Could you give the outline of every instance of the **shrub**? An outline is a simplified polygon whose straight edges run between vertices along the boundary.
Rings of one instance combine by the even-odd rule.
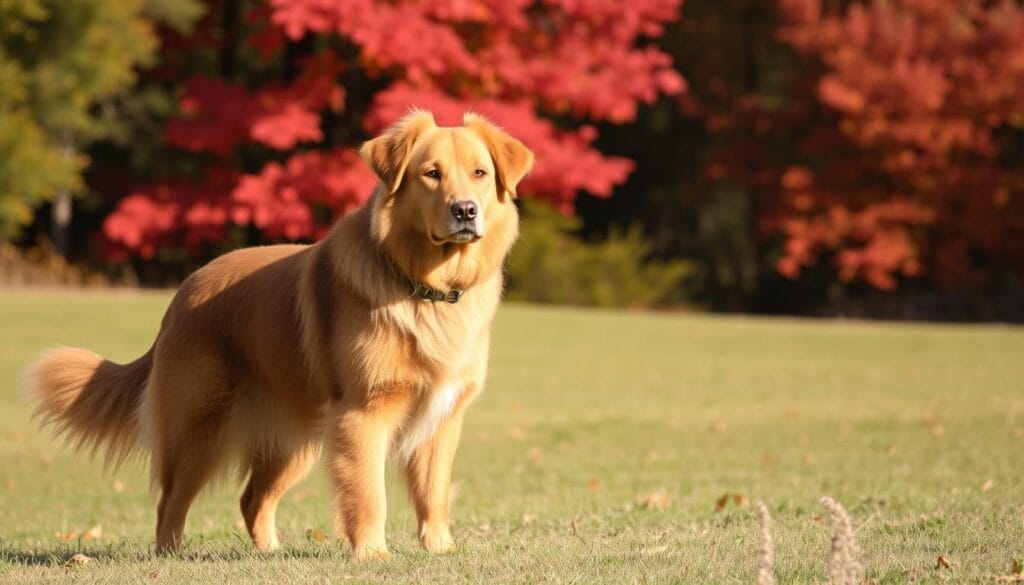
[[[576,235],[581,225],[579,218],[562,215],[549,206],[536,201],[524,206],[520,240],[513,251],[507,267],[507,299],[519,301],[611,307],[647,307],[676,305],[684,301],[682,283],[693,271],[693,266],[684,260],[656,261],[650,258],[650,249],[637,225],[623,231],[614,230],[604,242],[586,243]]]

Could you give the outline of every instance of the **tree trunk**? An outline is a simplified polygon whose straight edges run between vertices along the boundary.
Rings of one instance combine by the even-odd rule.
[[[61,189],[56,192],[51,210],[51,239],[57,253],[65,260],[69,259],[70,249],[69,235],[72,218],[72,192],[67,189]],[[65,137],[61,142],[61,154],[64,159],[69,159],[75,156],[75,150],[72,141]]]

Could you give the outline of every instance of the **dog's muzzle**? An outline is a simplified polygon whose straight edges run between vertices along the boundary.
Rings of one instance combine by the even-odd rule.
[[[481,215],[478,214],[471,219],[460,219],[453,217],[448,221],[447,228],[448,234],[446,238],[447,241],[458,243],[466,243],[475,241],[482,237],[484,232],[483,227],[483,220]]]

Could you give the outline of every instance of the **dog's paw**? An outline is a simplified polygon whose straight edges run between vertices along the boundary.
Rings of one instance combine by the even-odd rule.
[[[353,548],[352,554],[352,561],[361,562],[375,560],[388,560],[391,556],[385,545],[377,546],[372,546],[366,545]]]
[[[447,526],[439,527],[432,527],[426,526],[421,530],[420,539],[421,545],[428,551],[432,553],[446,553],[453,552],[456,548],[454,540]]]

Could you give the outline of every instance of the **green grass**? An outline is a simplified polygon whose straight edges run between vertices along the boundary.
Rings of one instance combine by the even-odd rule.
[[[757,547],[753,507],[731,504],[716,513],[715,502],[726,493],[767,502],[775,521],[776,571],[781,583],[825,582],[830,527],[817,499],[828,494],[843,502],[853,517],[869,578],[882,583],[916,581],[978,582],[1009,571],[1010,562],[1024,554],[1024,330],[998,326],[902,325],[586,311],[509,305],[503,308],[496,323],[488,388],[469,413],[455,473],[460,489],[452,517],[460,551],[438,558],[419,551],[414,536],[414,519],[399,481],[389,483],[391,561],[353,564],[339,543],[306,540],[307,528],[330,529],[330,494],[321,471],[287,495],[278,515],[285,550],[265,556],[253,552],[238,522],[238,486],[224,486],[203,496],[190,513],[186,551],[180,558],[152,556],[155,505],[144,465],[131,465],[107,474],[100,464],[68,452],[33,425],[19,392],[19,371],[42,349],[56,344],[85,346],[124,361],[148,348],[169,297],[164,293],[6,291],[0,297],[0,581],[7,583],[377,582],[400,583],[628,583],[632,582],[751,583]],[[62,541],[55,533],[99,525],[104,529],[100,539]],[[671,508],[645,509],[636,500],[661,490],[671,499]],[[79,551],[97,560],[67,571],[62,564]],[[939,554],[953,561],[953,569],[935,569]]]

